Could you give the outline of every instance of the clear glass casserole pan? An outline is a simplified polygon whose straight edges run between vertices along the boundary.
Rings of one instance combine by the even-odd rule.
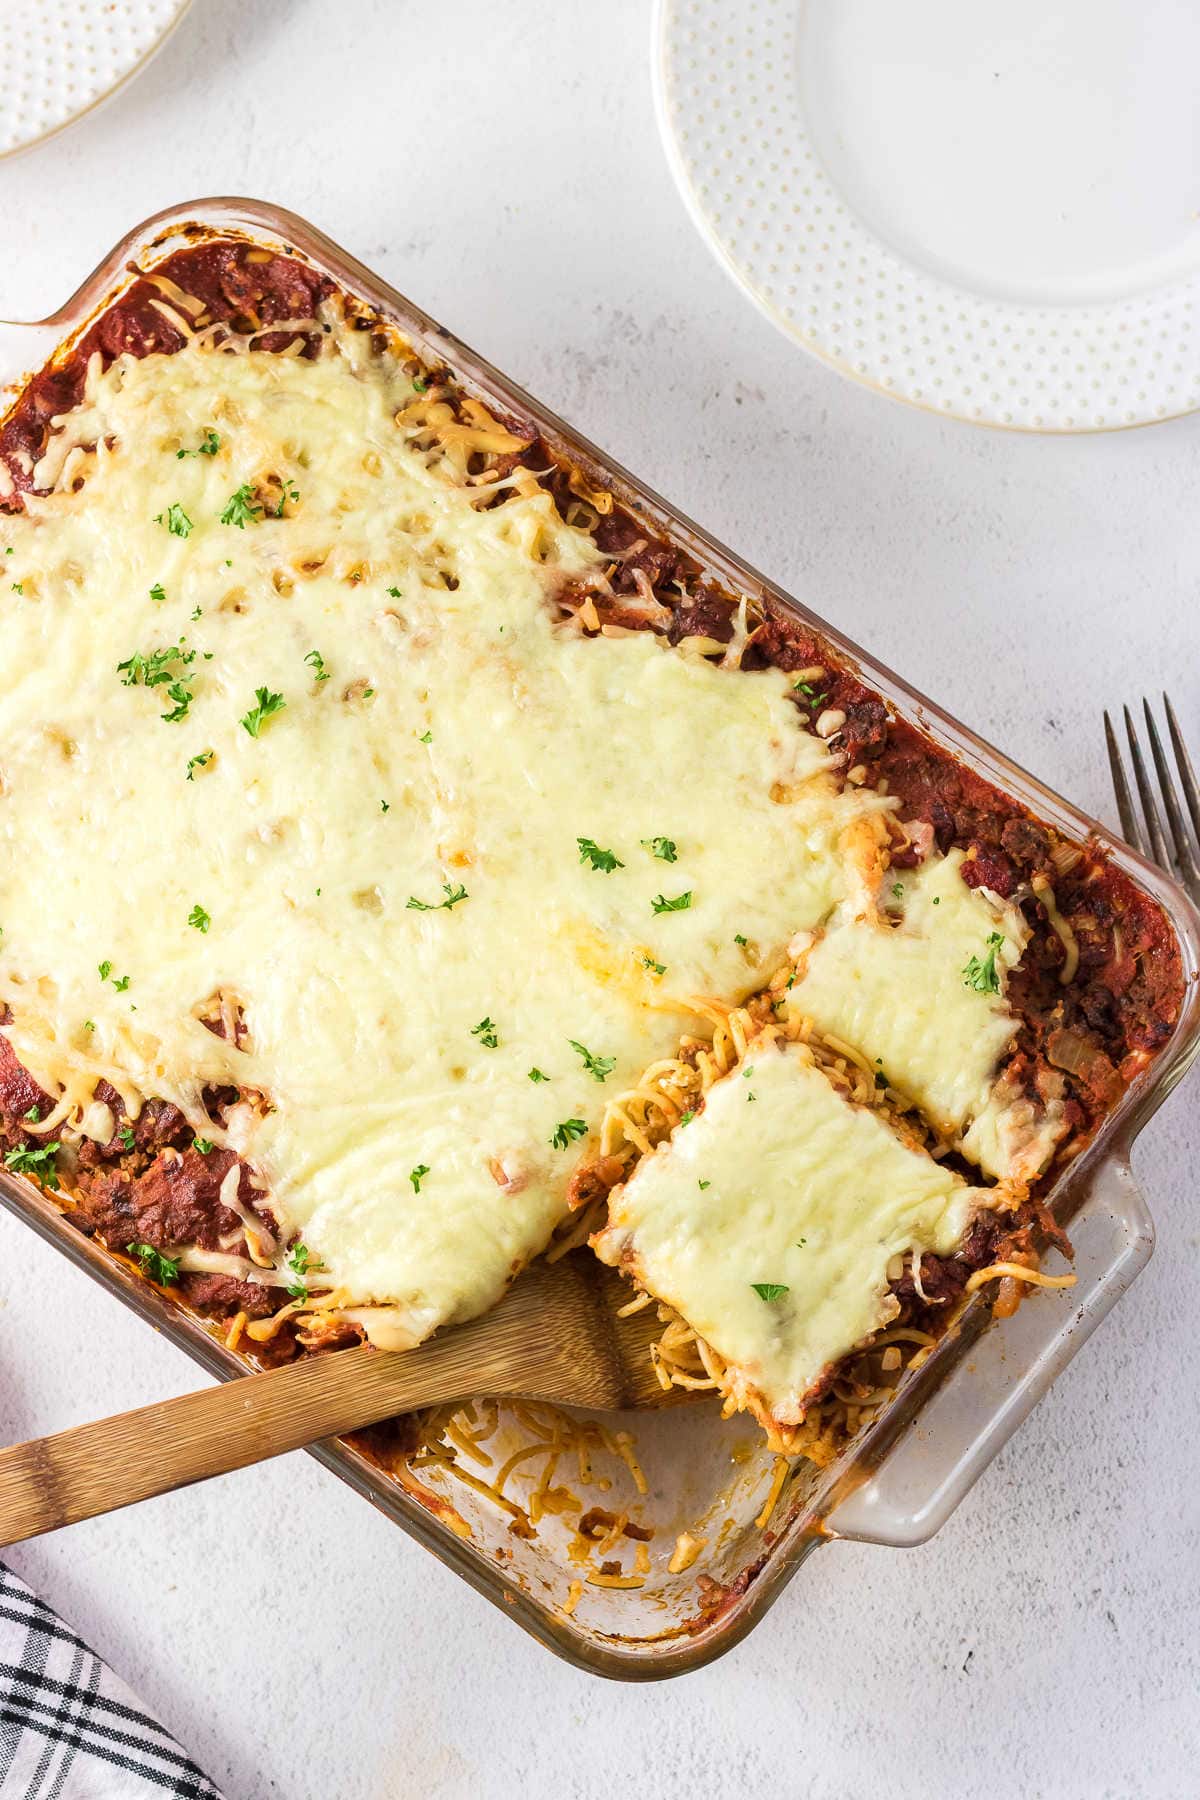
[[[156,214],[126,236],[56,314],[37,323],[0,324],[0,375],[7,400],[59,345],[76,337],[130,279],[128,267],[148,268],[182,245],[230,233],[294,251],[394,320],[423,356],[445,363],[487,403],[532,420],[550,445],[603,476],[623,504],[687,551],[725,588],[770,600],[814,628],[904,717],[1031,810],[1073,837],[1101,840],[1117,865],[1161,905],[1177,937],[1186,985],[1181,1015],[1170,1039],[1046,1198],[1075,1243],[1077,1287],[1035,1297],[1013,1318],[992,1327],[987,1301],[979,1294],[926,1362],[904,1380],[893,1403],[828,1470],[797,1462],[770,1507],[775,1461],[745,1421],[722,1422],[707,1404],[627,1419],[649,1490],[637,1503],[637,1518],[653,1533],[649,1572],[638,1589],[590,1587],[570,1601],[579,1570],[570,1557],[569,1533],[552,1520],[536,1538],[519,1537],[485,1497],[455,1495],[459,1526],[395,1480],[359,1446],[339,1442],[315,1446],[312,1453],[549,1647],[591,1672],[627,1679],[659,1678],[698,1667],[740,1641],[816,1547],[844,1536],[900,1547],[930,1537],[1146,1263],[1154,1229],[1127,1162],[1132,1140],[1200,1049],[1200,918],[1175,884],[740,561],[312,227],[275,207],[240,199],[210,199]],[[76,1229],[48,1196],[0,1170],[0,1201],[220,1379],[242,1374],[249,1365],[210,1326],[187,1313]],[[689,1566],[667,1553],[683,1533],[705,1542]]]

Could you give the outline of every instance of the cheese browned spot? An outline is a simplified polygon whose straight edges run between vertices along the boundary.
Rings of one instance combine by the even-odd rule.
[[[322,1280],[361,1308],[377,1341],[404,1345],[489,1305],[556,1226],[575,1159],[609,1095],[676,1044],[694,993],[743,997],[771,974],[791,933],[824,921],[847,890],[841,841],[846,825],[892,803],[838,787],[825,745],[798,726],[783,674],[717,668],[647,635],[586,641],[557,620],[554,591],[603,565],[597,549],[531,480],[494,498],[463,487],[431,430],[412,424],[412,380],[330,310],[322,353],[314,361],[201,347],[91,367],[82,404],[56,428],[24,512],[0,524],[11,581],[0,608],[0,992],[15,1053],[59,1104],[43,1131],[85,1116],[98,1078],[110,1080],[131,1116],[149,1095],[177,1103],[200,1135],[236,1147],[260,1174],[287,1241],[299,1233]],[[201,1108],[204,1086],[258,1089],[272,1110],[238,1108],[226,1133]],[[124,682],[117,666],[169,650],[174,685]],[[580,838],[614,853],[610,873],[580,858]],[[678,848],[669,867],[642,844],[665,834]],[[222,1039],[202,1021],[223,1015],[242,1025]],[[571,1045],[612,1066],[601,1083]]]
[[[798,1046],[751,1045],[744,1061],[709,1088],[702,1112],[639,1162],[629,1180],[611,1196],[608,1226],[592,1241],[602,1260],[626,1268],[647,1291],[670,1306],[725,1360],[727,1390],[769,1422],[786,1425],[802,1422],[807,1400],[829,1367],[896,1315],[897,1304],[888,1291],[889,1263],[914,1251],[946,1255],[957,1246],[974,1210],[997,1199],[999,1190],[976,1189],[918,1148],[909,1147],[878,1113],[851,1104]]]

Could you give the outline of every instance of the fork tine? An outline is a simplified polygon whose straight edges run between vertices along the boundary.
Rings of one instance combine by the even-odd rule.
[[[1109,713],[1104,710],[1104,723],[1110,767],[1123,835],[1128,843],[1143,855],[1148,854],[1146,842],[1136,815],[1117,737]]]
[[[1165,713],[1188,808],[1197,840],[1200,843],[1200,788],[1170,699],[1164,691],[1162,696]]]
[[[1143,708],[1154,762],[1174,844],[1180,877],[1188,892],[1194,894],[1200,886],[1200,877],[1173,779],[1148,701],[1143,699]]]
[[[1150,853],[1154,861],[1167,870],[1170,866],[1170,856],[1155,802],[1146,766],[1127,704],[1123,709],[1126,730],[1134,771],[1150,844]]]

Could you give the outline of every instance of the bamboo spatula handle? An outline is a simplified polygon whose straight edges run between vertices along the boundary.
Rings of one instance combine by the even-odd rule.
[[[9,1544],[355,1429],[416,1407],[461,1398],[471,1391],[478,1364],[470,1349],[470,1326],[412,1351],[391,1354],[363,1346],[313,1357],[0,1450],[0,1544]]]
[[[405,1352],[386,1352],[363,1346],[306,1357],[279,1367],[0,1451],[0,1545],[11,1543],[418,1408],[476,1395],[526,1396],[604,1409],[657,1404],[664,1398],[647,1352],[660,1327],[651,1311],[623,1318],[619,1309],[628,1292],[620,1277],[598,1264],[572,1267],[568,1258],[552,1267],[539,1261],[516,1281],[502,1304]]]

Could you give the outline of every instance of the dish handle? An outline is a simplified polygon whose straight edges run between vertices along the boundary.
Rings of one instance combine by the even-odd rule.
[[[832,1537],[905,1548],[925,1543],[940,1529],[982,1473],[1144,1267],[1154,1248],[1154,1227],[1124,1150],[1098,1165],[1085,1200],[1068,1225],[1075,1252],[1076,1285],[1071,1289],[1039,1291],[1010,1319],[987,1329],[928,1401],[914,1427],[903,1434],[879,1466],[826,1516],[825,1529]]]

